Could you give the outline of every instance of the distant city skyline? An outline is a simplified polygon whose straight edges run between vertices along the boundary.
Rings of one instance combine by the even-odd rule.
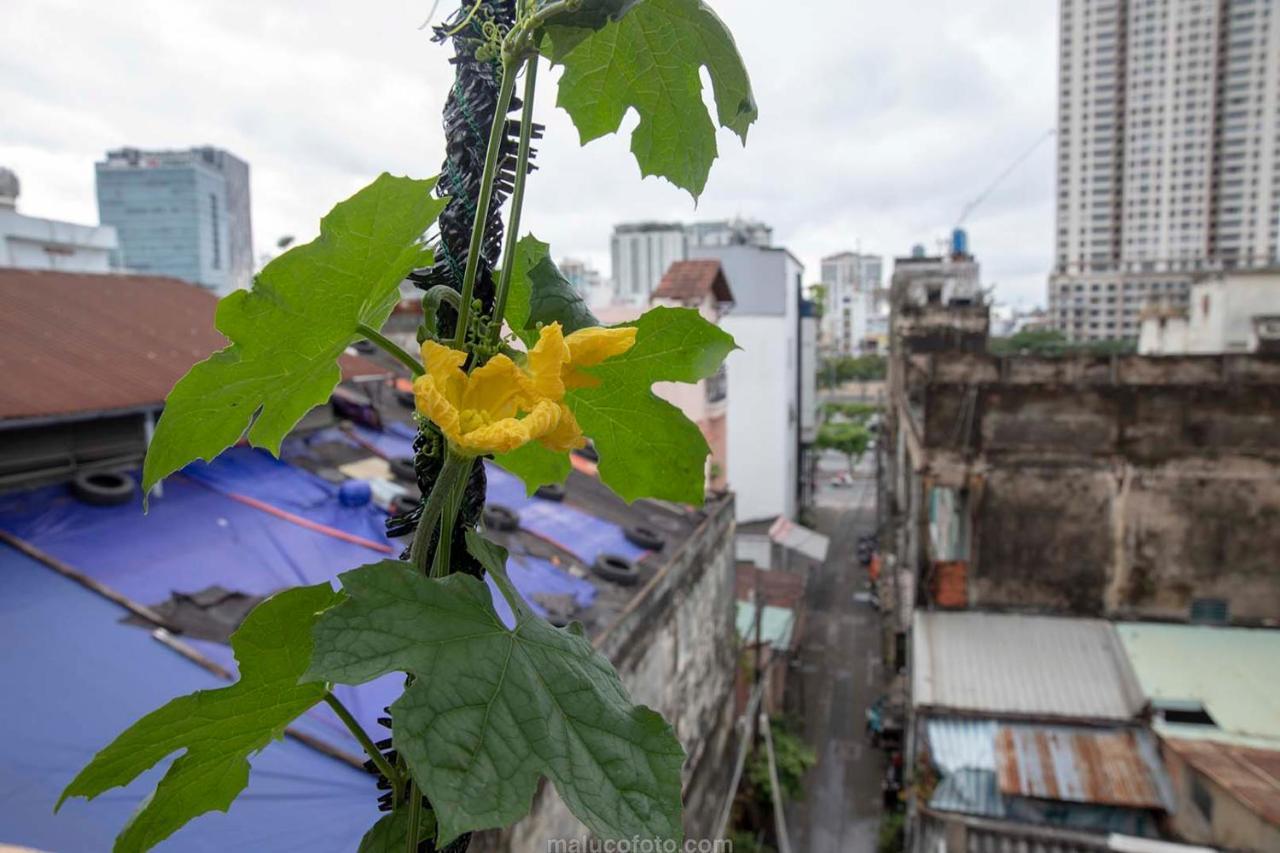
[[[835,0],[814,0],[798,12],[787,35],[756,0],[711,0],[732,30],[751,74],[761,116],[744,148],[728,133],[718,136],[720,158],[699,203],[657,178],[639,181],[627,134],[579,146],[577,131],[555,104],[557,69],[540,77],[536,118],[547,126],[526,198],[523,227],[551,245],[553,257],[577,257],[607,271],[612,224],[640,220],[686,221],[752,217],[774,225],[773,243],[791,248],[815,281],[822,257],[861,239],[861,250],[892,257],[946,236],[964,206],[1055,121],[1057,9],[1054,3],[972,0],[959,15],[948,0],[853,5]],[[245,0],[193,0],[167,7],[162,17],[140,0],[102,6],[33,0],[10,0],[0,38],[0,95],[7,107],[0,119],[0,162],[18,172],[29,187],[25,208],[35,216],[94,223],[93,161],[117,147],[177,148],[206,143],[232,151],[253,166],[253,226],[260,247],[290,233],[301,243],[314,238],[322,214],[383,171],[424,177],[438,172],[444,152],[439,115],[453,71],[421,25],[430,5],[374,6],[355,14],[335,0],[317,0],[305,14]],[[966,223],[1000,299],[1042,302],[1053,250],[1053,152],[1046,145],[1015,171]]]

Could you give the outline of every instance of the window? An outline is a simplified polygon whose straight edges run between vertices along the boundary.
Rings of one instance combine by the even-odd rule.
[[[1212,824],[1213,816],[1213,803],[1211,794],[1198,774],[1193,771],[1188,774],[1190,785],[1190,798],[1207,822]]]

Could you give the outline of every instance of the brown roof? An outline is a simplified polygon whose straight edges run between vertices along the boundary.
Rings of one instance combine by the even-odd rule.
[[[688,304],[702,301],[709,294],[713,294],[717,302],[724,303],[733,302],[733,297],[719,261],[712,259],[678,261],[673,263],[666,273],[653,294],[653,298],[670,299]]]
[[[1211,741],[1176,738],[1164,738],[1165,744],[1198,771],[1223,788],[1250,811],[1269,823],[1280,826],[1280,751],[1263,749]]]
[[[795,610],[802,603],[805,587],[805,576],[798,574],[760,569],[747,562],[737,562],[736,567],[736,598],[740,601],[753,601],[757,583],[765,605]]]
[[[176,279],[150,276],[89,274],[0,268],[0,419],[34,418],[152,407],[161,404],[172,386],[191,366],[228,343],[213,327],[217,298],[203,289]],[[345,378],[385,374],[385,370],[364,359],[344,355],[342,361]]]
[[[995,754],[999,789],[1003,794],[1033,798],[1157,809],[1166,808],[1157,779],[1160,770],[1154,746],[1146,733],[1122,729],[1039,726],[1000,726],[995,736]]]

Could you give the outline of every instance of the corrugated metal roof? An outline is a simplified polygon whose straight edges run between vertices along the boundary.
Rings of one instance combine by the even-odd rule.
[[[1175,843],[1114,833],[1107,834],[1084,832],[1061,828],[1034,826],[1012,821],[1004,821],[954,814],[934,814],[927,811],[921,815],[920,831],[914,835],[913,853],[936,853],[942,849],[952,853],[1094,853],[1098,851],[1116,851],[1120,853],[1215,853],[1213,848]],[[956,835],[948,832],[947,826],[964,826],[964,848],[949,847]]]
[[[999,788],[1002,794],[1054,800],[1142,808],[1163,809],[1172,808],[1171,792],[1153,740],[1146,731],[1007,725],[1000,727],[995,736],[995,757]]]
[[[965,768],[945,776],[935,788],[929,802],[929,807],[939,811],[955,812],[988,817],[1004,817],[1007,813],[1006,805],[999,789],[994,771]]]
[[[792,521],[783,516],[779,516],[769,529],[769,535],[771,540],[818,562],[825,560],[829,544],[828,537]]]
[[[794,618],[793,610],[772,606],[764,606],[760,626],[762,641],[779,650],[786,650],[790,648]],[[754,642],[755,633],[756,607],[752,602],[738,601],[737,605],[736,618],[736,628],[739,637],[750,643]]]
[[[1207,737],[1227,741],[1257,738],[1280,740],[1280,679],[1276,676],[1280,655],[1280,630],[1184,625],[1124,623],[1116,626],[1142,690],[1153,703],[1199,703],[1213,719],[1217,727],[1196,726]],[[1187,726],[1158,727],[1182,738],[1192,728]]]
[[[1225,789],[1251,812],[1270,823],[1280,827],[1280,751],[1256,749],[1237,745],[1199,740],[1165,738],[1165,744],[1197,770]]]
[[[175,279],[145,276],[85,274],[0,268],[0,419],[33,418],[89,412],[136,409],[161,404],[175,382],[195,363],[229,343],[213,328],[217,299],[210,292]],[[343,355],[342,364],[345,377],[389,373],[366,359]]]
[[[965,612],[915,612],[912,645],[913,701],[918,707],[995,716],[1066,720],[1129,720],[1137,716],[1145,701],[1113,625],[1102,620]]]
[[[944,773],[953,773],[964,768],[994,771],[996,767],[995,754],[995,738],[999,725],[993,720],[929,719],[926,724],[930,759],[935,766]]]

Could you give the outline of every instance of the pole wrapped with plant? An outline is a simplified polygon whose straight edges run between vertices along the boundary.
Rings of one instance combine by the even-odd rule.
[[[651,392],[653,382],[696,382],[712,375],[734,345],[732,339],[691,309],[656,307],[632,323],[603,328],[550,259],[549,247],[532,236],[517,239],[534,136],[533,98],[540,59],[562,66],[558,98],[585,142],[616,131],[629,109],[639,114],[631,148],[643,175],[658,175],[699,196],[716,153],[716,123],[744,137],[757,115],[746,72],[729,31],[703,0],[473,0],[437,31],[455,42],[457,77],[446,108],[447,161],[438,180],[382,176],[322,218],[319,239],[281,254],[248,289],[220,302],[215,323],[231,344],[184,375],[169,395],[144,465],[144,491],[196,459],[211,459],[243,438],[273,453],[307,411],[326,402],[341,378],[337,359],[355,340],[370,339],[412,369],[420,430],[416,463],[424,501],[398,529],[415,533],[405,556],[344,572],[340,591],[323,584],[279,592],[252,611],[232,639],[241,678],[229,687],[182,696],[139,720],[96,756],[67,787],[59,803],[123,786],[167,757],[181,752],[115,841],[116,851],[145,851],[208,810],[226,810],[248,783],[251,758],[309,708],[325,701],[349,728],[387,784],[390,811],[365,834],[361,851],[464,850],[471,831],[509,825],[527,813],[540,776],[549,778],[570,810],[601,839],[681,839],[681,745],[660,714],[631,702],[610,662],[594,650],[578,624],[556,629],[528,608],[505,574],[506,553],[478,529],[486,458],[522,477],[529,490],[567,478],[570,451],[594,440],[600,479],[622,497],[702,503],[707,445],[696,425]],[[406,689],[391,707],[393,751],[384,754],[330,690],[334,684],[358,685],[394,671],[406,674]],[[420,361],[379,333],[409,275],[425,289]],[[515,617],[511,627],[499,619],[481,573],[488,571]],[[714,120],[702,100],[701,68],[706,67],[714,89]],[[509,195],[505,241],[499,208]]]

